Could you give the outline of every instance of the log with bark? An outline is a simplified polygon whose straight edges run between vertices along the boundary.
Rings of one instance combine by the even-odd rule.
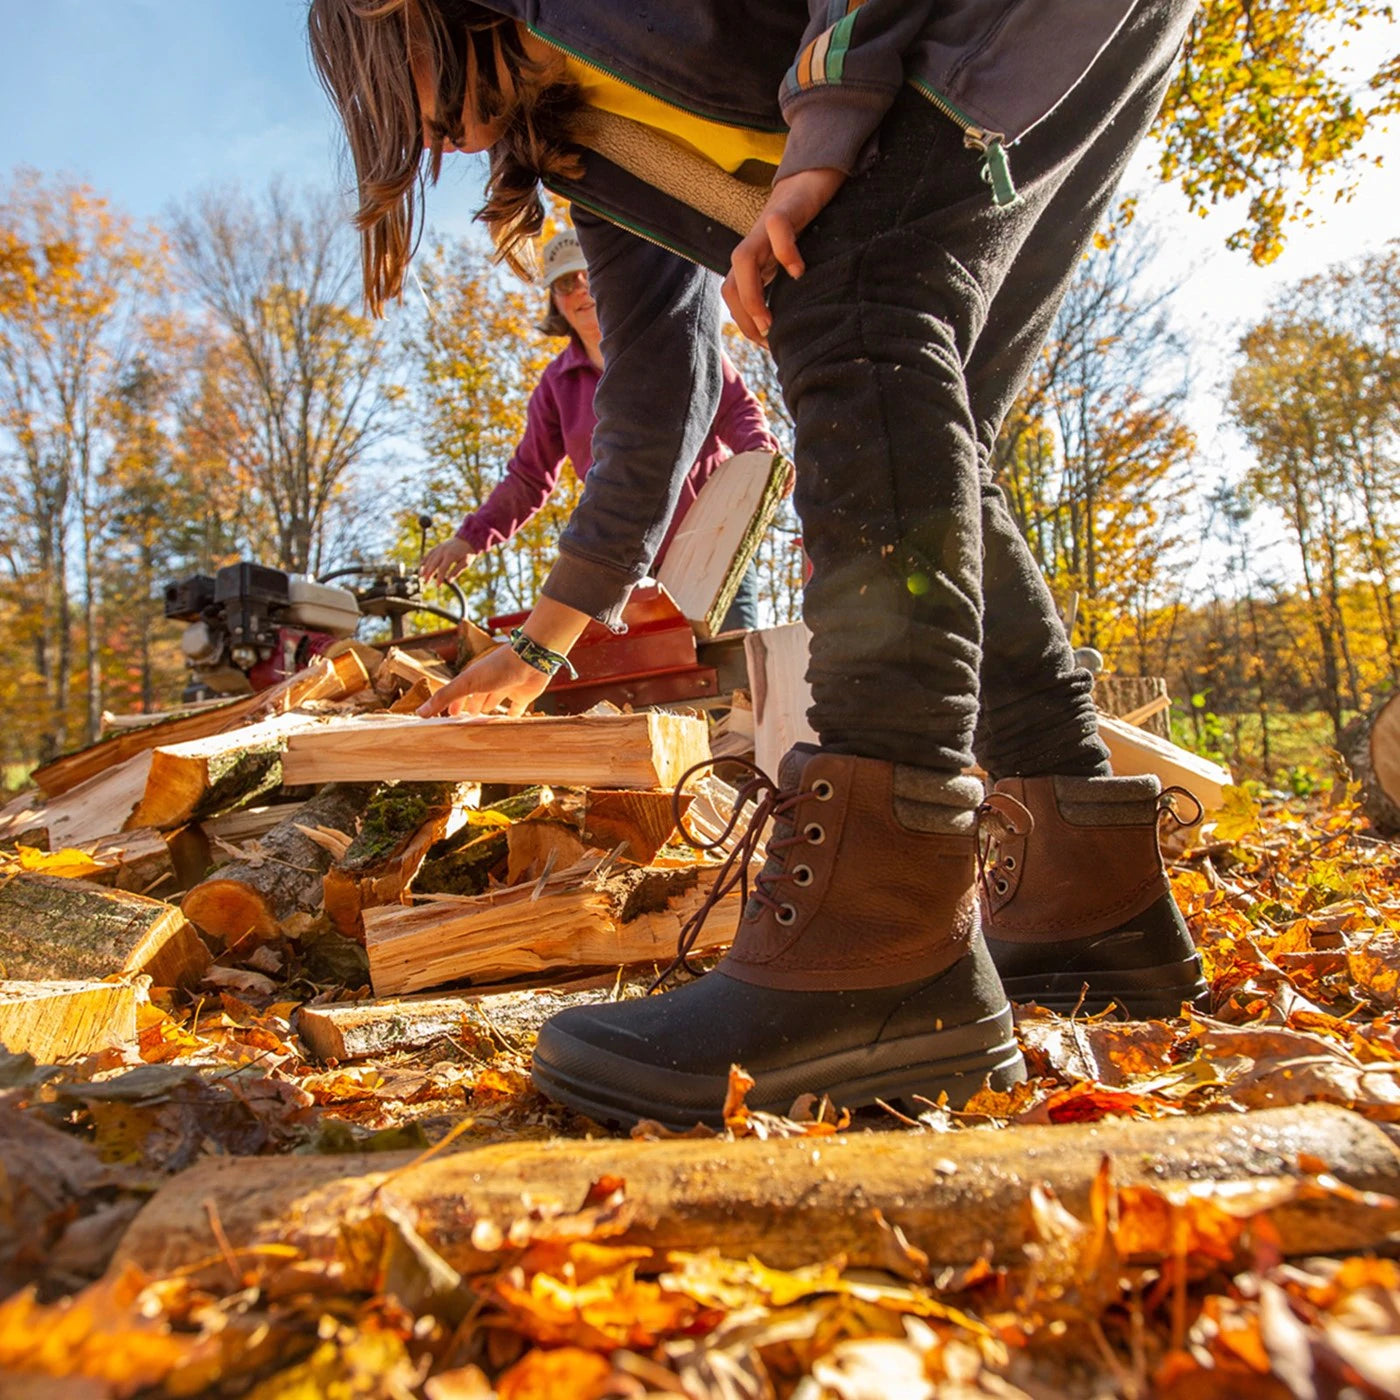
[[[0,982],[0,1046],[12,1053],[28,1053],[40,1064],[136,1041],[136,988],[128,982],[78,981],[26,981],[4,980]]]
[[[472,1014],[473,999],[466,996],[424,996],[301,1007],[296,1014],[295,1029],[306,1048],[320,1061],[346,1061],[386,1053],[417,1049],[441,1039],[460,1035],[465,1025],[471,1023],[475,1032],[475,1019]]]
[[[1380,701],[1368,714],[1351,721],[1340,737],[1339,749],[1360,787],[1361,805],[1376,830],[1386,836],[1400,836],[1400,690]]]
[[[350,651],[332,658],[322,658],[266,691],[192,714],[160,721],[141,728],[122,731],[74,753],[59,758],[37,769],[32,777],[47,796],[62,794],[132,757],[155,748],[179,744],[228,731],[264,715],[270,716],[284,713],[309,700],[334,700],[360,691],[369,683],[369,674],[357,653]]]
[[[637,714],[425,719],[387,715],[350,720],[288,735],[282,771],[286,784],[317,784],[329,782],[474,780],[485,783],[547,783],[563,786],[617,788],[664,788],[673,786],[687,769],[709,757],[706,726],[701,719],[655,711]]]
[[[501,1256],[472,1242],[506,1239],[513,1224],[535,1211],[579,1209],[593,1185],[608,1177],[621,1181],[627,1203],[608,1244],[758,1257],[772,1267],[791,1268],[841,1256],[854,1268],[908,1269],[912,1262],[895,1229],[935,1267],[972,1263],[989,1247],[995,1263],[1015,1262],[1035,1237],[1030,1188],[1047,1182],[1070,1212],[1087,1219],[1091,1191],[1105,1155],[1116,1183],[1186,1193],[1215,1185],[1262,1191],[1311,1178],[1316,1161],[1356,1191],[1400,1194],[1400,1151],[1387,1132],[1345,1109],[1313,1105],[1247,1114],[1027,1127],[937,1135],[888,1133],[777,1140],[629,1142],[616,1140],[521,1142],[484,1146],[416,1163],[412,1154],[328,1158],[208,1159],[164,1185],[127,1230],[113,1265],[132,1263],[157,1276],[257,1244],[274,1244],[323,1258],[338,1249],[336,1224],[375,1213],[387,1197],[407,1211],[422,1239],[464,1275],[497,1269]],[[1400,1207],[1306,1190],[1270,1212],[1284,1254],[1329,1253],[1378,1247],[1400,1226]]]
[[[681,925],[707,896],[716,875],[716,867],[663,870],[616,866],[604,856],[602,865],[591,859],[578,868],[550,873],[543,881],[467,898],[442,898],[415,906],[366,909],[364,919],[372,982],[376,995],[411,992],[468,980],[479,985],[561,969],[606,968],[671,961]],[[731,893],[711,911],[694,950],[697,954],[732,942],[741,910],[737,893]]]
[[[312,833],[329,832],[341,834],[347,846],[352,842],[357,821],[374,792],[370,786],[331,784],[262,836],[245,859],[232,861],[192,888],[181,903],[184,913],[208,936],[223,944],[278,936],[284,921],[297,913],[316,913],[322,906],[324,877],[336,857],[324,837],[319,840]]]
[[[169,904],[139,895],[105,888],[86,881],[20,873],[0,885],[0,967],[7,978],[24,980],[99,979],[120,972],[146,973],[162,986],[197,984],[211,963],[209,952],[184,914]]]

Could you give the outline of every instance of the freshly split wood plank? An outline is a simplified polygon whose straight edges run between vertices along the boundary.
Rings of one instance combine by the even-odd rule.
[[[783,455],[755,451],[735,455],[720,465],[705,483],[669,545],[656,576],[702,639],[717,633],[752,558],[779,505],[790,467]]]
[[[0,1046],[14,1054],[29,1053],[38,1063],[52,1063],[69,1056],[83,1055],[136,1040],[136,989],[131,983],[92,981],[28,981],[4,980],[0,982]]]
[[[618,788],[672,787],[689,767],[709,757],[707,730],[701,719],[660,712],[632,714],[503,718],[420,718],[409,716],[373,716],[290,734],[282,762],[283,780],[288,785],[327,782],[473,780],[482,782],[543,783],[560,786]]]
[[[529,1199],[540,1213],[577,1211],[605,1177],[626,1183],[622,1229],[608,1243],[668,1252],[704,1250],[788,1269],[840,1256],[853,1268],[888,1270],[906,1241],[934,1266],[971,1264],[989,1254],[993,1264],[1024,1263],[1026,1246],[1040,1239],[1033,1189],[1048,1185],[1064,1208],[1087,1222],[1105,1156],[1116,1187],[1144,1186],[1173,1198],[1216,1182],[1225,1200],[1292,1179],[1302,1189],[1267,1212],[1274,1240],[1285,1255],[1347,1253],[1382,1246],[1400,1223],[1400,1209],[1359,1193],[1400,1194],[1400,1152],[1381,1127],[1338,1107],[1309,1105],[1261,1112],[1034,1126],[942,1134],[860,1133],[815,1138],[631,1142],[610,1139],[499,1143],[416,1160],[412,1153],[280,1158],[210,1157],[164,1184],[129,1227],[116,1252],[113,1270],[132,1264],[157,1277],[258,1244],[275,1244],[293,1271],[308,1257],[329,1259],[341,1243],[324,1222],[372,1216],[387,1186],[428,1245],[463,1275],[498,1272],[508,1255],[479,1248],[484,1238],[505,1239]],[[342,1278],[342,1286],[371,1292],[380,1284],[381,1256],[365,1250],[361,1278]],[[1326,1195],[1311,1185],[1319,1162],[1353,1191]],[[260,1266],[262,1287],[276,1289],[271,1257]]]
[[[97,743],[41,766],[32,777],[47,796],[64,793],[118,764],[154,748],[178,744],[227,731],[263,715],[283,714],[309,699],[338,699],[362,689],[368,682],[368,671],[356,654],[348,653],[332,658],[321,658],[265,692],[236,699],[209,709],[114,734]]]
[[[1158,736],[1101,713],[1098,717],[1098,732],[1109,750],[1115,774],[1124,776],[1152,774],[1158,777],[1163,786],[1180,786],[1192,793],[1207,811],[1219,809],[1224,802],[1223,789],[1233,782],[1230,770]]]
[[[204,933],[222,944],[275,937],[293,913],[316,913],[322,906],[322,881],[335,856],[307,832],[321,828],[342,834],[347,843],[352,839],[356,821],[373,794],[370,786],[331,784],[260,838],[255,856],[230,862],[192,888],[181,902],[182,911]]]
[[[0,886],[0,966],[6,978],[23,980],[98,979],[121,972],[147,972],[159,985],[194,985],[211,964],[209,952],[182,911],[161,901],[79,880],[20,873]]]
[[[234,844],[261,836],[283,821],[294,816],[303,803],[297,802],[275,802],[270,804],[245,807],[202,820],[199,825],[208,837]]]
[[[372,984],[377,995],[410,992],[467,980],[484,984],[561,969],[623,966],[672,960],[681,925],[705,899],[716,878],[716,866],[693,870],[620,869],[600,878],[578,869],[549,875],[542,892],[528,884],[472,898],[444,899],[414,906],[391,906],[363,911]],[[742,911],[736,891],[712,909],[693,951],[698,953],[731,943]]]

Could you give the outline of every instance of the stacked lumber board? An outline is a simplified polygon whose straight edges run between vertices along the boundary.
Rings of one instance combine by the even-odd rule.
[[[408,710],[451,677],[436,653],[355,646],[319,661],[272,692],[137,724],[120,722],[107,737],[38,771],[41,790],[0,810],[0,1045],[57,1060],[131,1042],[137,1006],[151,984],[194,1002],[233,964],[257,965],[263,944],[280,967],[316,949],[324,966],[368,968],[374,990],[383,995],[443,986],[496,987],[530,976],[547,982],[671,960],[680,926],[714,882],[719,856],[702,857],[680,844],[676,823],[693,801],[696,827],[710,837],[723,826],[734,794],[712,778],[697,778],[675,793],[688,771],[710,757],[706,722],[688,714],[600,712],[562,717],[419,718]],[[738,915],[733,897],[716,911],[701,948],[731,939]]]

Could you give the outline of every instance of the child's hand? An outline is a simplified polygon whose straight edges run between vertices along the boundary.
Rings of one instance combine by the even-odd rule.
[[[549,684],[550,677],[521,660],[508,646],[501,645],[477,658],[419,708],[417,714],[423,717],[445,714],[474,716],[488,714],[499,709],[518,717]]]
[[[846,175],[835,168],[812,168],[781,179],[774,186],[763,211],[752,230],[733,251],[731,270],[724,283],[722,295],[743,335],[764,346],[771,323],[764,290],[781,265],[795,279],[806,270],[795,240],[843,185]]]

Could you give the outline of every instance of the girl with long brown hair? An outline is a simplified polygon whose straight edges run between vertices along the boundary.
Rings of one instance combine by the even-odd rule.
[[[755,832],[771,817],[768,854],[730,952],[711,973],[662,996],[567,1011],[544,1025],[534,1060],[539,1087],[598,1119],[718,1120],[731,1063],[755,1076],[752,1104],[781,1108],[806,1091],[854,1104],[1009,1084],[1024,1074],[1006,998],[1166,1015],[1204,994],[1199,962],[1166,881],[1155,839],[1160,800],[1153,780],[1113,777],[1097,734],[1088,676],[1076,666],[1048,592],[989,475],[991,447],[1130,154],[1155,115],[1192,7],[1190,0],[810,0],[693,0],[663,7],[607,0],[311,0],[312,54],[344,121],[358,180],[367,297],[375,308],[399,292],[421,221],[422,188],[453,149],[490,153],[485,220],[503,256],[522,265],[543,185],[571,200],[603,332],[593,467],[540,600],[513,642],[467,667],[429,708],[474,714],[533,701],[591,617],[612,623],[655,553],[719,392],[721,294],[742,331],[771,347],[796,426],[796,505],[813,571],[805,596],[816,745],[793,749],[775,780],[755,780]],[[993,794],[966,775],[975,749]]]

